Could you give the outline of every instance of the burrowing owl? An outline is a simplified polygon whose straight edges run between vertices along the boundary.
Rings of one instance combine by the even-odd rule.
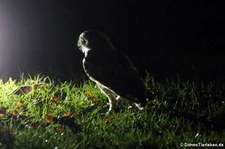
[[[143,109],[147,101],[147,99],[152,100],[154,97],[152,93],[146,87],[142,78],[137,70],[126,55],[120,51],[117,50],[113,45],[107,35],[99,31],[90,30],[82,33],[79,37],[77,44],[80,50],[84,53],[83,66],[85,72],[90,79],[97,84],[101,91],[103,93],[107,96],[110,105],[108,113],[113,109],[117,100],[122,97],[129,100],[134,102],[139,109]]]

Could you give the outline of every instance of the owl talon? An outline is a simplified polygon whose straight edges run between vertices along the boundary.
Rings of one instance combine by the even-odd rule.
[[[135,103],[135,106],[140,110],[144,110],[146,108],[140,103]]]

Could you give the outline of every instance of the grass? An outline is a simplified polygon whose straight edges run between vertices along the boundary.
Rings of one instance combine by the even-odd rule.
[[[0,148],[7,149],[5,148],[41,149],[64,149],[87,148],[172,148],[178,148],[199,145],[225,145],[225,133],[224,129],[225,107],[225,84],[219,83],[200,83],[176,81],[167,81],[164,83],[157,82],[153,77],[146,77],[146,84],[154,92],[156,99],[148,104],[146,109],[142,111],[137,110],[130,101],[120,101],[120,109],[107,115],[101,114],[108,110],[106,97],[102,95],[92,82],[88,81],[82,83],[66,82],[55,82],[50,78],[39,75],[25,78],[22,74],[20,79],[14,80],[10,78],[6,81],[0,80]]]

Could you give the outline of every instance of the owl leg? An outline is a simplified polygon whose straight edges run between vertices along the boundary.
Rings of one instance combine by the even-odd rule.
[[[100,89],[102,93],[104,93],[107,97],[109,101],[109,109],[107,113],[108,113],[116,107],[116,103],[118,103],[116,101],[121,97],[110,90],[104,87],[99,86]]]
[[[105,94],[107,97],[109,101],[109,109],[107,113],[108,113],[116,107],[116,99],[114,93],[111,92],[107,90],[105,93]]]
[[[109,104],[109,108],[108,112],[110,112],[113,108],[114,110],[115,104],[116,106],[116,102],[115,98],[110,95],[108,95]]]

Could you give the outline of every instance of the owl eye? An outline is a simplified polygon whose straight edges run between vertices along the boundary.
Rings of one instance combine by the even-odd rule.
[[[83,45],[87,45],[88,43],[88,42],[85,38],[81,38],[81,42]]]

